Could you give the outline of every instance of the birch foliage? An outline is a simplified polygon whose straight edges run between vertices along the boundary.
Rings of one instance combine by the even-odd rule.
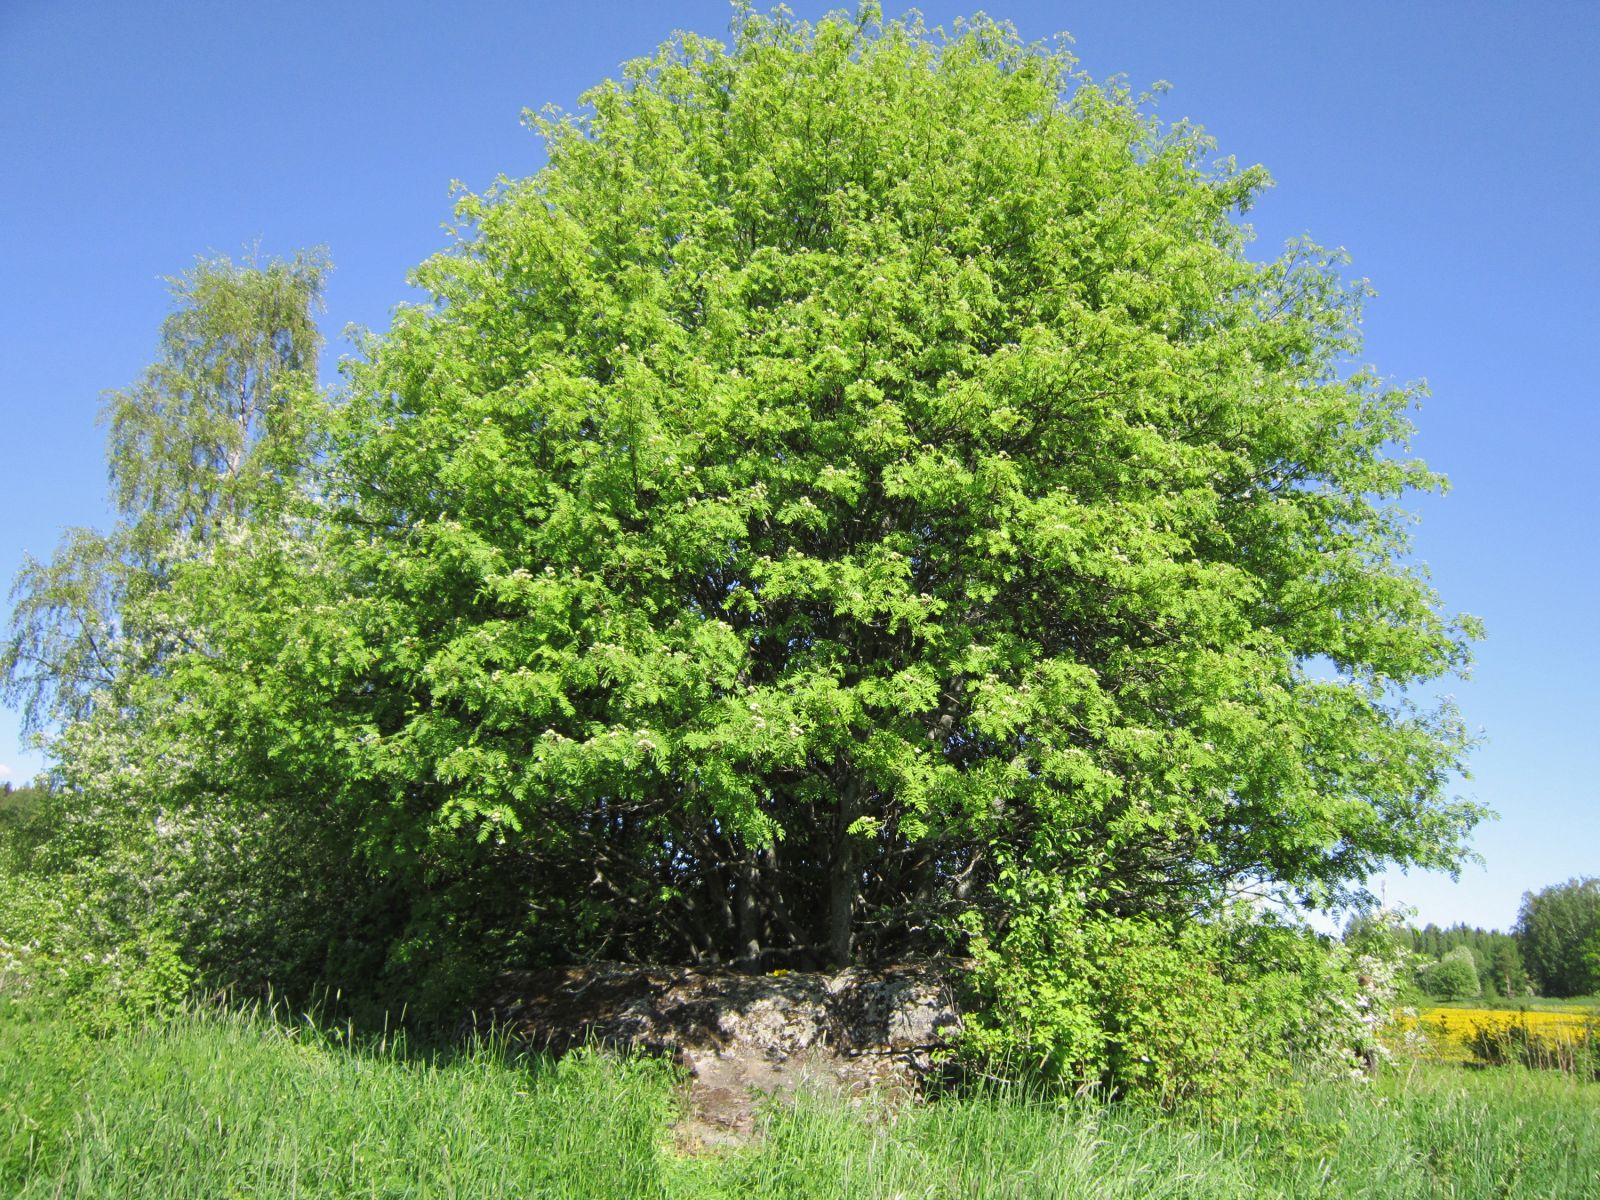
[[[237,644],[219,613],[248,607],[234,589],[248,582],[241,566],[305,526],[306,477],[324,410],[315,370],[322,339],[315,322],[327,261],[315,252],[261,264],[202,258],[191,272],[170,281],[174,307],[162,326],[159,356],[131,387],[106,394],[103,412],[115,523],[109,531],[71,530],[50,561],[27,559],[13,587],[10,625],[0,646],[0,698],[17,704],[49,756],[48,787],[37,839],[0,871],[0,942],[26,947],[34,983],[53,988],[60,1003],[99,1022],[140,1018],[182,997],[194,965],[217,966],[207,944],[224,939],[286,873],[269,869],[284,852],[281,816],[301,811],[278,795],[272,821],[261,821],[260,786],[234,790],[237,732],[196,718],[209,693],[188,688],[192,662],[222,666]],[[212,860],[224,847],[232,858],[249,857],[250,886],[230,894]],[[231,983],[242,975],[237,953],[213,981]],[[279,905],[269,915],[282,928],[290,907]],[[256,938],[250,949],[258,958],[267,939]]]
[[[69,529],[50,561],[27,558],[13,586],[10,627],[0,647],[0,698],[20,705],[26,727],[38,733],[87,716],[95,705],[172,650],[159,628],[140,629],[137,613],[141,603],[163,587],[174,565],[246,520],[273,521],[310,461],[311,439],[322,410],[315,371],[323,339],[314,321],[328,264],[319,252],[302,252],[290,260],[237,264],[225,258],[200,259],[190,272],[168,280],[174,307],[162,325],[159,357],[130,388],[106,392],[100,418],[108,430],[106,458],[116,522],[111,532]]]

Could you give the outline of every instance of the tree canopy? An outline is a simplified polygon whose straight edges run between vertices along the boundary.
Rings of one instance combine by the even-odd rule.
[[[1525,894],[1514,931],[1528,971],[1543,993],[1558,996],[1586,995],[1600,991],[1600,878],[1578,878]]]
[[[1480,967],[1470,947],[1462,944],[1448,951],[1437,961],[1426,964],[1418,975],[1424,990],[1433,997],[1448,1001],[1456,1001],[1480,995],[1482,990],[1479,974]]]
[[[0,891],[0,943],[35,944],[47,977],[139,1012],[148,999],[190,979],[192,965],[214,969],[213,983],[254,982],[285,963],[281,945],[305,929],[304,910],[327,900],[304,867],[342,849],[335,825],[312,831],[295,822],[306,810],[287,801],[261,809],[259,787],[224,794],[216,762],[229,759],[238,730],[207,736],[193,714],[205,697],[185,692],[185,661],[205,661],[238,675],[221,612],[246,603],[231,590],[249,583],[242,573],[204,593],[186,584],[186,572],[217,573],[217,564],[251,560],[246,543],[301,536],[325,406],[316,375],[322,337],[315,322],[328,260],[314,250],[264,262],[208,257],[168,283],[174,305],[161,330],[158,357],[130,388],[106,392],[102,413],[115,522],[110,530],[71,529],[50,561],[27,560],[14,586],[10,627],[0,647],[0,697],[21,704],[26,727],[47,738],[51,787],[36,793],[27,827],[0,831],[0,854],[16,872]]]
[[[106,456],[117,525],[109,534],[90,529],[70,529],[50,562],[27,559],[15,583],[9,635],[0,646],[0,697],[20,704],[26,726],[34,730],[84,717],[96,696],[106,696],[161,653],[162,634],[128,624],[140,598],[161,584],[172,563],[212,539],[219,525],[238,524],[294,481],[308,465],[322,337],[314,320],[328,263],[319,252],[304,252],[289,260],[237,264],[222,257],[201,259],[189,273],[167,280],[175,304],[161,331],[161,354],[132,387],[106,392],[101,416],[109,432]]]
[[[685,33],[585,96],[578,115],[529,116],[549,148],[546,169],[459,201],[455,245],[415,272],[430,296],[365,345],[319,453],[252,451],[246,503],[212,490],[239,473],[234,397],[307,370],[303,290],[239,362],[210,353],[200,308],[168,328],[171,364],[112,405],[114,475],[124,502],[190,539],[142,608],[165,650],[95,722],[69,724],[58,745],[68,786],[103,790],[89,765],[137,745],[144,789],[227,915],[186,917],[208,947],[300,931],[291,961],[318,977],[376,954],[398,976],[460,964],[604,956],[781,965],[878,959],[963,945],[1020,969],[1073,970],[1065,948],[1105,967],[1061,982],[1149,995],[1131,950],[1170,983],[1243,892],[1327,905],[1359,898],[1366,875],[1387,863],[1453,869],[1480,810],[1449,795],[1469,742],[1452,708],[1413,706],[1406,689],[1465,667],[1476,623],[1449,614],[1409,555],[1407,495],[1444,486],[1406,447],[1418,388],[1392,386],[1359,362],[1362,285],[1345,282],[1340,258],[1305,242],[1256,262],[1242,217],[1268,177],[1220,157],[1198,128],[1158,122],[1147,99],[1081,75],[1072,57],[982,18],[943,34],[866,8],[812,25],[740,9],[730,46]],[[1240,1003],[1221,974],[1191,994],[1192,1021]],[[193,415],[204,444],[176,474],[156,465]],[[1128,1024],[1115,1034],[1132,1071],[1149,1061]]]
[[[1464,666],[1473,623],[1447,615],[1408,553],[1406,493],[1443,482],[1403,450],[1415,396],[1356,364],[1361,287],[1343,282],[1336,258],[1306,244],[1255,263],[1239,218],[1267,177],[1218,158],[1199,130],[1158,124],[1138,97],[1080,77],[1066,52],[1022,44],[1007,27],[982,20],[943,38],[913,24],[829,19],[815,26],[744,14],[731,49],[685,34],[586,96],[580,116],[531,118],[550,148],[547,169],[459,202],[459,245],[416,272],[435,301],[406,309],[353,372],[334,444],[317,584],[251,582],[262,608],[216,686],[218,729],[253,728],[275,772],[339,797],[374,856],[430,894],[455,887],[559,944],[737,961],[785,950],[839,961],[905,951],[972,911],[995,915],[1039,887],[1100,912],[1182,922],[1244,888],[1279,890],[1316,904],[1347,897],[1381,863],[1451,867],[1478,812],[1446,794],[1467,742],[1451,710],[1415,711],[1403,689]],[[240,714],[240,658],[263,711]]]

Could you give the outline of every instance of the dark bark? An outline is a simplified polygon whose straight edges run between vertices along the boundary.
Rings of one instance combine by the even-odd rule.
[[[758,960],[762,949],[760,936],[761,916],[758,904],[758,865],[753,851],[746,849],[742,854],[736,886],[735,905],[738,922],[738,958],[752,962]]]
[[[828,872],[828,920],[826,944],[829,959],[837,966],[849,965],[852,957],[853,923],[860,882],[856,861],[855,839],[848,830],[861,814],[861,783],[853,774],[841,789],[833,830]]]

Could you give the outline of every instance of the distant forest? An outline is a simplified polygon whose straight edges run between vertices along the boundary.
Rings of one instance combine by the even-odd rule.
[[[1533,984],[1525,967],[1515,934],[1458,923],[1445,928],[1429,923],[1420,928],[1404,926],[1396,934],[1402,944],[1422,960],[1417,969],[1417,981],[1422,990],[1439,999],[1457,999],[1478,996],[1513,998],[1534,994]],[[1453,966],[1457,962],[1470,968],[1470,974]]]
[[[1356,917],[1345,930],[1344,941],[1358,943],[1374,937],[1391,937],[1414,956],[1414,984],[1426,996],[1446,1001],[1482,997],[1512,999],[1537,995],[1567,998],[1600,994],[1600,879],[1580,878],[1525,894],[1513,930],[1505,932],[1457,923],[1444,928],[1431,922],[1423,926],[1391,925],[1371,916]]]

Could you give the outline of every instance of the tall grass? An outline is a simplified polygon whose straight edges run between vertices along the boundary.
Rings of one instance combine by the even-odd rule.
[[[582,1053],[555,1064],[490,1041],[445,1054],[418,1054],[398,1038],[362,1039],[341,1031],[253,1012],[197,1012],[146,1030],[95,1040],[46,1015],[14,1007],[0,1012],[0,1197],[216,1199],[235,1197],[495,1197],[708,1200],[712,1198],[1049,1198],[1237,1200],[1242,1197],[1587,1197],[1600,1192],[1600,1088],[1550,1074],[1420,1067],[1370,1088],[1329,1086],[1309,1089],[1301,1116],[1267,1125],[1185,1124],[1125,1108],[996,1094],[890,1109],[814,1096],[769,1109],[759,1141],[720,1155],[684,1156],[674,1145],[675,1077],[663,1063]]]
[[[189,1014],[162,1027],[91,1042],[50,1021],[0,1026],[0,1194],[20,1197],[159,1197],[177,1200],[237,1197],[647,1196],[656,1173],[660,1133],[670,1117],[671,1079],[662,1063],[579,1055],[560,1063],[516,1057],[503,1046],[485,1042],[448,1056],[415,1056],[399,1037],[363,1042],[304,1023],[296,1025],[253,1013]]]

